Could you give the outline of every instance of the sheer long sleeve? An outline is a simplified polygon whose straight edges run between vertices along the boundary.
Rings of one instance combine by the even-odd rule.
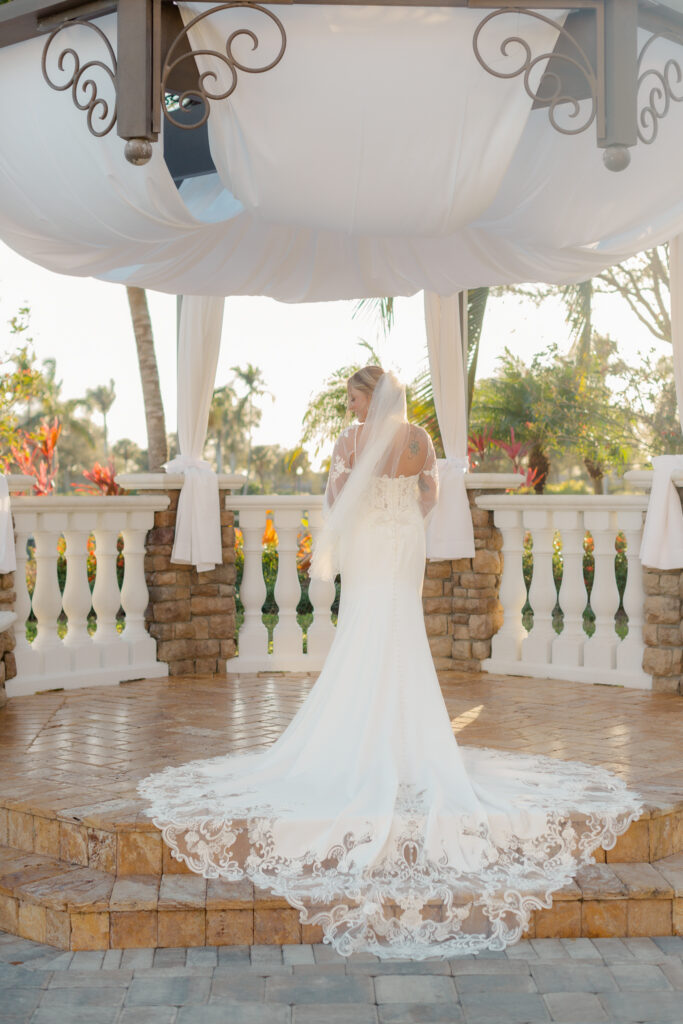
[[[437,459],[431,438],[425,433],[427,450],[424,464],[418,478],[419,490],[419,502],[423,517],[427,518],[437,503],[439,489]]]
[[[356,426],[354,425],[345,430],[338,438],[333,451],[325,494],[325,507],[329,510],[340,493],[352,468],[352,461],[355,450],[355,440]]]

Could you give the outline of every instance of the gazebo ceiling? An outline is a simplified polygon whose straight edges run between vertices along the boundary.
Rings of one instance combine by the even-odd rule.
[[[424,0],[386,0],[370,5],[367,0],[273,0],[266,5],[240,0],[218,3],[208,1],[193,5],[201,9],[187,25],[173,0],[16,0],[0,9],[0,48],[45,34],[42,74],[51,88],[71,93],[73,103],[83,111],[92,134],[107,135],[114,127],[126,143],[126,158],[136,165],[149,161],[165,115],[164,154],[175,181],[214,172],[206,127],[212,103],[226,102],[236,87],[248,88],[247,74],[266,73],[287,57],[286,30],[277,15],[277,5],[318,5],[445,7],[480,9],[482,18],[471,41],[478,61],[488,73],[501,78],[517,77],[536,107],[546,107],[552,128],[566,134],[580,134],[595,124],[597,146],[604,150],[603,159],[609,170],[622,170],[630,162],[630,147],[655,141],[658,125],[673,103],[683,101],[683,63],[670,58],[662,68],[652,67],[646,57],[653,39],[665,37],[683,46],[683,0]],[[234,55],[233,42],[249,40],[254,52],[260,43],[252,22],[240,25],[226,38],[224,51],[210,53],[229,72],[231,87],[215,92],[217,79],[209,72],[199,73],[190,41],[192,26],[225,9],[248,11],[279,31],[279,49],[267,62],[244,64]],[[522,32],[524,20],[547,20],[561,11],[568,11],[552,53],[533,53]],[[75,48],[61,45],[61,29],[74,24],[84,25],[102,38],[102,60],[82,63]],[[487,25],[514,14],[518,16],[514,29],[501,45],[495,61],[485,47]],[[97,18],[116,12],[118,17],[116,52],[97,25]],[[508,61],[502,69],[500,55]]]

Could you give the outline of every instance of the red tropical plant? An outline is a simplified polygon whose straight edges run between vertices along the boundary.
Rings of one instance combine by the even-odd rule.
[[[91,483],[85,485],[80,483],[72,485],[79,494],[88,494],[117,495],[122,494],[122,488],[115,482],[115,469],[113,461],[110,459],[105,467],[96,461],[91,471],[83,471],[83,477]]]
[[[57,469],[56,464],[56,451],[62,427],[56,416],[50,424],[46,419],[42,421],[37,434],[31,435],[24,432],[21,447],[16,445],[11,448],[12,458],[21,473],[35,478],[34,494],[44,496],[52,493]]]
[[[486,456],[492,445],[496,444],[493,438],[493,432],[491,426],[482,433],[468,436],[468,455],[472,469]]]
[[[513,465],[515,472],[523,472],[521,465],[521,460],[528,453],[529,446],[521,442],[516,441],[515,437],[514,428],[510,428],[510,443],[495,439],[492,443],[507,455]]]

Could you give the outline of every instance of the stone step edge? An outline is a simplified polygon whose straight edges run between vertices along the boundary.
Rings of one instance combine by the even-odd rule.
[[[79,820],[66,813],[20,810],[6,803],[0,806],[0,843],[23,851],[57,858],[66,864],[88,867],[122,875],[192,874],[185,864],[172,858],[170,849],[162,842],[161,834],[154,824],[146,819],[102,829],[88,823],[88,819]],[[632,823],[610,851],[596,850],[595,860],[608,863],[652,863],[683,851],[683,807],[654,816],[648,812]]]
[[[306,943],[322,941],[320,928],[300,924],[298,912],[282,900],[266,892],[254,892],[250,882],[229,883],[224,880],[205,880],[198,876],[114,876],[87,868],[67,867],[57,860],[0,847],[0,929],[63,949],[89,949]],[[555,895],[552,908],[534,912],[526,937],[614,937],[683,934],[683,854],[656,863],[595,864],[579,870],[576,881]]]

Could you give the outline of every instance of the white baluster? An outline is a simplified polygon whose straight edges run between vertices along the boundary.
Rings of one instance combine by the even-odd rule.
[[[552,612],[557,600],[557,594],[552,569],[553,539],[554,535],[553,514],[551,510],[543,509],[530,509],[523,512],[524,527],[532,532],[533,546],[533,573],[529,596],[534,618],[532,630],[522,642],[522,661],[534,664],[550,662],[553,641],[556,635],[552,623]]]
[[[644,596],[642,573],[642,565],[639,555],[643,526],[643,511],[639,509],[618,511],[618,522],[623,531],[627,546],[627,579],[623,599],[623,605],[628,618],[628,634],[616,647],[616,669],[633,673],[641,670],[644,650],[643,630]],[[643,672],[644,680],[650,678]]]
[[[34,650],[26,635],[26,623],[31,611],[31,598],[26,581],[27,553],[27,541],[36,532],[37,518],[35,513],[21,511],[21,498],[12,504],[15,527],[15,550],[17,566],[15,576],[16,599],[15,608],[17,619],[14,626],[16,645],[15,653],[18,674],[31,676],[40,672],[41,660],[39,652]]]
[[[69,668],[69,654],[58,634],[58,617],[62,609],[62,599],[59,587],[57,571],[58,546],[63,518],[59,513],[46,512],[45,514],[39,513],[35,534],[36,580],[32,604],[37,621],[37,634],[32,648],[41,655],[43,671],[47,674],[65,671]]]
[[[288,670],[301,668],[304,659],[302,631],[297,620],[296,608],[301,598],[301,591],[297,570],[298,535],[301,525],[301,509],[296,508],[278,508],[275,513],[275,528],[278,535],[278,571],[274,594],[279,611],[273,639],[273,660],[278,669]]]
[[[246,509],[241,507],[239,515],[239,526],[243,537],[244,567],[242,581],[240,587],[240,598],[244,608],[244,620],[238,635],[239,657],[234,661],[235,671],[257,671],[267,668],[270,662],[268,651],[268,634],[262,620],[262,608],[266,594],[266,587],[263,574],[262,559],[263,548],[262,539],[265,522],[265,507]]]
[[[116,627],[116,616],[121,604],[121,595],[118,584],[116,571],[118,528],[121,518],[120,514],[103,512],[98,515],[98,521],[95,530],[96,579],[92,595],[92,603],[97,616],[97,628],[93,639],[99,651],[102,665],[117,666],[126,665],[128,658],[128,652]]]
[[[555,526],[561,531],[563,559],[563,573],[559,596],[559,603],[563,612],[564,625],[562,633],[554,638],[552,645],[552,665],[580,666],[583,664],[583,649],[586,636],[583,627],[583,615],[587,601],[587,596],[583,573],[584,540],[585,534],[582,511],[578,509],[558,509],[554,515]]]
[[[321,668],[337,631],[331,620],[331,606],[335,597],[335,584],[331,581],[312,578],[309,585],[309,598],[313,607],[314,619],[307,633],[307,656],[312,672]],[[318,508],[310,508],[308,514],[309,526],[312,536],[312,548],[315,553],[316,536],[322,527],[322,510]]]
[[[499,598],[503,608],[504,619],[502,627],[492,638],[492,660],[519,661],[521,656],[521,643],[526,634],[522,621],[522,610],[526,600],[526,589],[523,576],[523,553],[524,533],[521,511],[516,509],[496,510],[494,514],[495,525],[501,531],[503,538],[503,570]]]
[[[149,594],[146,581],[144,565],[145,547],[145,531],[133,528],[129,523],[122,531],[124,546],[123,550],[124,560],[124,574],[121,592],[121,604],[125,612],[125,624],[124,635],[127,643],[133,643],[140,640],[148,641],[152,639],[145,628],[145,611],[149,602]]]
[[[616,514],[613,510],[597,508],[585,510],[584,518],[585,525],[592,535],[594,543],[594,557],[595,561],[594,578],[590,601],[595,615],[595,631],[592,637],[586,640],[584,647],[584,667],[596,669],[613,669],[616,664],[616,651],[618,640],[615,630],[615,616],[619,603],[618,591],[615,574],[615,552]]]
[[[99,664],[99,653],[89,635],[87,618],[92,602],[87,566],[88,554],[87,546],[90,533],[89,527],[93,519],[92,513],[73,512],[69,515],[67,527],[64,532],[66,543],[66,582],[62,601],[63,607],[68,619],[68,629],[65,641],[71,660],[71,668],[75,671],[83,671],[96,668]]]

